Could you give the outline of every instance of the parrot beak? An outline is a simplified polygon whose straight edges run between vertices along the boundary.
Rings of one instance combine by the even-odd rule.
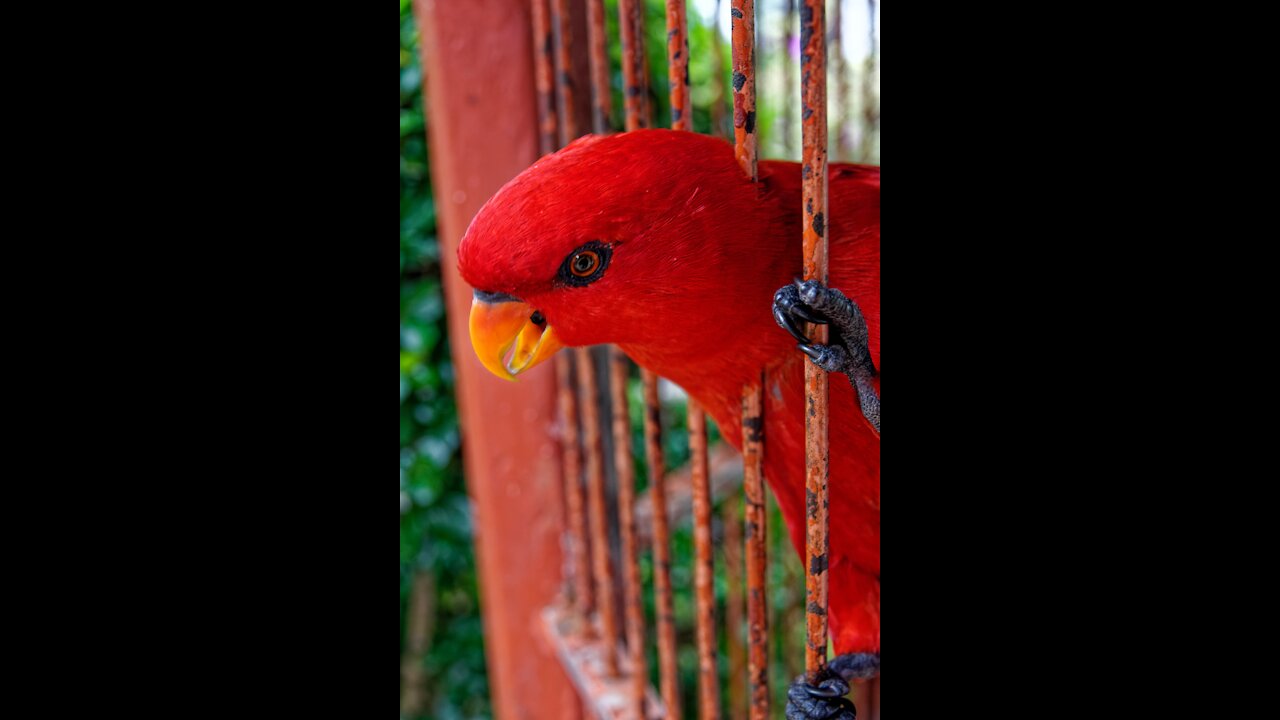
[[[511,296],[490,294],[476,291],[470,316],[470,333],[473,347],[481,363],[492,373],[502,379],[516,381],[516,376],[542,363],[564,347],[557,337],[555,332],[533,308]]]

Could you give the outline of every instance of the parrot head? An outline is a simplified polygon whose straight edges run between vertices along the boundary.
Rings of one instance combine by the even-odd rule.
[[[727,142],[707,136],[663,130],[649,130],[603,137],[588,136],[535,164],[498,192],[480,211],[459,245],[460,274],[476,290],[469,324],[473,346],[482,364],[498,377],[511,380],[546,361],[562,348],[616,343],[649,366],[683,362],[696,353],[732,352],[743,344],[745,307],[754,307],[767,321],[772,291],[788,280],[787,243],[764,241],[784,236],[781,227],[772,227],[761,207],[761,190],[743,175]]]

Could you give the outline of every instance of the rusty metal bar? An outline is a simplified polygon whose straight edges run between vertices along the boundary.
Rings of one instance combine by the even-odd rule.
[[[696,571],[695,576],[698,651],[699,655],[701,720],[718,720],[721,716],[715,614],[714,554],[712,531],[712,508],[708,456],[708,441],[705,409],[691,397],[688,406],[688,420],[693,469]]]
[[[686,0],[667,0],[667,24],[669,81],[672,129],[680,131],[691,131],[693,127],[692,107],[690,101],[689,44]]]
[[[802,0],[801,13],[803,96],[803,166],[804,172],[803,211],[804,278],[828,283],[827,213],[828,181],[827,72],[825,0]],[[807,404],[806,424],[807,552],[807,635],[806,670],[812,683],[826,667],[828,650],[829,486],[829,386],[827,373],[811,363],[805,363]],[[828,343],[827,326],[810,324],[808,331],[814,343]]]
[[[610,383],[612,402],[615,461],[619,491],[618,495],[622,553],[624,561],[625,600],[628,656],[630,661],[632,685],[632,701],[636,718],[644,718],[645,698],[648,688],[648,674],[645,647],[645,620],[642,599],[642,588],[635,525],[635,476],[627,388],[630,365],[630,359],[618,349],[612,347]]]
[[[569,8],[569,0],[552,0],[552,19],[555,30],[557,67],[559,72],[556,77],[560,116],[560,139],[562,145],[567,145],[579,136],[577,119],[575,109],[575,93],[573,74],[571,14]]]
[[[783,79],[782,106],[779,134],[781,138],[785,157],[791,160],[794,147],[793,143],[795,111],[794,78],[794,65],[791,47],[795,39],[796,0],[786,0],[784,10],[782,39],[783,43],[782,72]]]
[[[770,710],[768,656],[767,563],[765,499],[763,461],[764,456],[763,377],[762,373],[758,380],[744,388],[742,399],[742,441],[744,465],[744,491],[746,499],[746,531],[747,609],[749,632],[748,668],[751,720],[767,720]],[[756,133],[756,0],[732,0],[732,37],[735,142],[736,157],[745,174],[754,181],[758,180],[758,137]]]
[[[582,456],[579,444],[579,430],[576,393],[573,379],[572,362],[566,353],[555,358],[562,435],[561,439],[563,468],[566,503],[569,514],[568,542],[571,561],[575,607],[583,618],[589,618],[595,607],[586,511],[586,502],[582,480]]]
[[[607,512],[598,387],[592,356],[589,348],[579,348],[575,350],[581,395],[582,419],[587,460],[587,473],[590,501],[590,520],[597,595],[597,607],[603,644],[606,649],[604,660],[608,677],[617,677],[619,669],[617,648],[618,626],[614,573],[608,550]]]
[[[744,642],[745,612],[745,589],[743,541],[743,506],[738,495],[733,495],[722,504],[723,554],[725,566],[726,600],[725,626],[726,630],[726,652],[729,666],[728,707],[730,718],[747,718],[748,676],[748,652]]]
[[[874,160],[873,148],[880,121],[880,114],[875,99],[875,81],[878,72],[879,58],[879,43],[877,33],[877,0],[868,0],[869,18],[869,54],[864,70],[862,94],[863,94],[863,129],[858,154],[859,162],[870,163]]]
[[[754,181],[758,179],[758,149],[756,95],[756,13],[755,0],[732,0],[731,14],[732,18],[734,117],[736,156],[745,173]]]
[[[670,575],[672,566],[667,503],[665,461],[662,445],[662,428],[657,375],[642,369],[645,404],[644,419],[647,461],[649,473],[649,493],[652,506],[655,599],[659,656],[660,681],[664,703],[667,709],[667,720],[682,720],[679,684],[674,602]]]
[[[751,700],[750,720],[768,720],[770,711],[769,670],[769,625],[767,584],[768,566],[767,531],[768,523],[763,465],[764,451],[763,382],[745,390],[743,397],[743,431],[746,551],[747,591],[749,639],[748,670]]]
[[[848,162],[852,155],[852,132],[850,107],[851,91],[851,84],[849,76],[849,64],[845,56],[843,37],[843,10],[846,0],[835,0],[833,4],[834,10],[831,25],[830,52],[834,60],[833,72],[837,82],[836,99],[837,114],[834,120],[837,135],[836,144],[836,162]]]
[[[723,0],[716,0],[715,9],[713,17],[717,19],[713,24],[712,39],[712,53],[711,66],[713,75],[715,79],[716,95],[711,105],[710,117],[712,129],[711,135],[717,137],[732,137],[733,133],[726,123],[726,108],[727,96],[723,63],[723,40],[716,23],[721,15]]]
[[[587,0],[588,21],[588,41],[593,100],[593,131],[597,134],[607,134],[611,129],[612,101],[610,81],[610,67],[607,46],[606,20],[603,0]]]
[[[553,152],[558,148],[558,116],[554,64],[554,44],[548,0],[532,0],[532,21],[534,38],[535,78],[538,95],[537,103],[539,122],[540,151],[544,156]]]
[[[626,118],[626,131],[632,131],[649,127],[648,105],[647,100],[649,85],[644,49],[643,30],[644,7],[642,0],[619,0],[620,30],[622,46],[622,61]]]

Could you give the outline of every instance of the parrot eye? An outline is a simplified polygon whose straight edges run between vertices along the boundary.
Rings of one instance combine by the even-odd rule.
[[[596,241],[592,241],[572,253],[565,261],[560,272],[560,280],[565,284],[575,287],[584,287],[599,279],[608,267],[612,252],[612,247]]]
[[[575,276],[582,277],[588,277],[595,272],[601,262],[598,253],[591,251],[586,251],[577,255],[573,258],[572,271]]]

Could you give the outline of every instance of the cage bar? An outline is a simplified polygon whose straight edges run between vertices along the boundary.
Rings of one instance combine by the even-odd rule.
[[[574,605],[582,618],[589,618],[595,607],[586,514],[586,502],[582,480],[582,455],[579,443],[579,429],[576,394],[574,388],[572,362],[565,353],[555,359],[559,407],[561,418],[561,442],[564,490],[569,517],[568,538]]]
[[[744,476],[747,592],[747,617],[749,630],[748,661],[749,690],[751,699],[750,720],[768,720],[770,711],[769,654],[769,624],[767,583],[768,569],[767,529],[768,523],[763,466],[764,442],[763,383],[745,389],[743,397],[743,446]]]
[[[667,24],[669,80],[672,130],[691,131],[693,127],[692,109],[690,101],[689,45],[686,0],[667,0]]]
[[[539,122],[539,138],[541,154],[546,155],[555,151],[558,146],[558,123],[557,96],[554,77],[554,43],[548,0],[532,0],[532,21],[534,38],[535,76],[538,98],[537,103]]]
[[[566,146],[579,136],[577,116],[575,109],[575,89],[573,79],[572,38],[572,18],[569,7],[569,0],[552,0],[552,18],[555,39],[558,73],[556,77],[556,84],[560,115],[559,125],[561,145]]]
[[[622,62],[626,119],[626,131],[649,128],[649,119],[647,103],[648,85],[647,65],[645,59],[643,36],[644,25],[643,18],[644,9],[641,0],[619,0],[620,31],[622,47]]]
[[[648,688],[648,672],[644,643],[646,634],[638,551],[635,528],[635,471],[633,462],[630,419],[627,397],[627,382],[630,370],[630,360],[614,347],[611,351],[610,387],[612,398],[613,428],[616,470],[617,474],[621,548],[624,561],[624,585],[626,616],[627,646],[631,677],[632,702],[636,719],[645,717],[645,698]]]
[[[592,82],[593,104],[592,102],[593,131],[597,134],[606,134],[611,130],[612,100],[610,81],[610,68],[607,44],[606,19],[603,0],[587,0],[588,22],[588,39],[590,70]]]
[[[708,441],[705,409],[691,396],[688,407],[688,426],[692,456],[694,500],[695,578],[697,629],[700,679],[699,683],[700,715],[701,720],[717,720],[721,717],[715,608],[714,553],[712,531],[712,507],[708,453]]]
[[[661,409],[658,390],[658,378],[652,372],[641,369],[645,406],[644,420],[647,462],[649,474],[649,493],[652,509],[655,600],[660,683],[668,720],[682,720],[679,684],[674,603],[671,581],[671,551],[666,488],[665,461],[662,443]]]
[[[763,464],[764,450],[763,375],[743,389],[742,432],[746,534],[747,612],[749,629],[748,666],[751,720],[767,720],[770,711],[768,650],[767,569],[767,525],[764,507],[765,498]],[[732,36],[735,149],[737,159],[745,174],[754,181],[758,180],[758,136],[756,132],[756,0],[732,0]]]
[[[579,348],[575,350],[581,395],[582,419],[587,460],[587,474],[590,499],[590,520],[597,595],[597,608],[600,621],[600,628],[605,654],[604,661],[608,677],[617,677],[619,672],[617,647],[618,626],[614,571],[610,557],[607,525],[608,517],[605,484],[598,383],[590,348]]]
[[[828,283],[827,221],[828,177],[827,74],[825,0],[802,0],[801,11],[803,158],[803,212],[804,278]],[[807,635],[806,668],[811,683],[826,669],[828,648],[829,490],[829,386],[827,372],[806,361],[806,438],[807,538],[806,568],[807,580]],[[828,326],[809,324],[808,333],[815,343],[827,344]]]
[[[758,149],[756,95],[756,13],[755,0],[732,0],[731,12],[732,18],[733,69],[732,82],[734,93],[734,121],[736,156],[745,173],[754,181],[758,179]]]
[[[723,555],[725,567],[726,603],[725,618],[726,644],[729,672],[727,705],[730,718],[748,718],[748,670],[747,661],[748,651],[744,643],[746,579],[744,575],[743,505],[738,496],[734,495],[725,500],[722,505],[721,519],[723,528]]]

